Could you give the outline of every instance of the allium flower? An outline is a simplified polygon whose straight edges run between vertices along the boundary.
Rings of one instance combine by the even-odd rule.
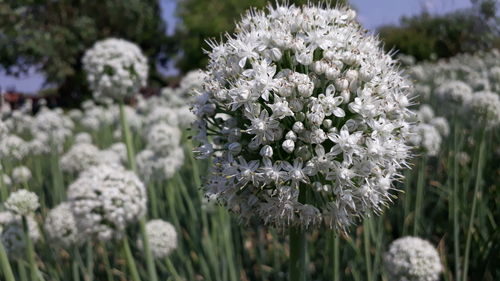
[[[472,90],[470,86],[463,82],[458,80],[456,81],[451,81],[444,83],[438,88],[436,90],[436,94],[439,99],[451,107],[450,110],[454,110],[461,107],[468,102],[472,95]]]
[[[447,119],[443,117],[437,117],[430,120],[430,124],[434,126],[439,132],[442,136],[448,136],[450,131],[450,128]]]
[[[0,212],[0,238],[1,242],[10,256],[19,257],[23,257],[25,254],[25,250],[26,244],[22,220],[21,216],[13,214],[9,212]],[[33,217],[30,215],[26,216],[28,227],[28,234],[31,240],[35,242],[39,240],[41,235],[37,223]]]
[[[16,135],[10,134],[0,139],[0,159],[6,159],[11,158],[16,160],[20,160],[24,158],[28,152],[28,146],[26,142],[22,139]]]
[[[158,219],[147,222],[146,227],[146,233],[148,237],[151,250],[155,258],[163,258],[168,256],[171,252],[177,248],[177,233],[173,225],[168,222]],[[138,244],[141,249],[142,247],[142,240],[138,240]]]
[[[60,150],[61,150],[67,137],[71,136],[73,133],[74,124],[72,120],[64,114],[60,108],[52,110],[44,107],[37,113],[31,124],[31,130],[33,134],[41,134],[45,135],[48,143],[46,146],[50,149],[51,145]]]
[[[214,168],[209,174],[205,190],[207,195],[215,197],[246,221],[254,217],[269,224],[281,227],[295,226],[314,227],[325,225],[330,228],[344,229],[357,218],[373,211],[378,213],[390,199],[391,182],[401,177],[396,171],[405,166],[410,148],[405,144],[410,125],[406,120],[411,113],[408,109],[409,84],[400,74],[391,57],[384,53],[376,37],[368,35],[355,20],[355,12],[342,8],[321,8],[310,4],[301,7],[287,6],[269,7],[268,12],[250,11],[237,26],[235,34],[222,44],[213,43],[206,79],[203,84],[204,90],[197,98],[193,111],[197,116],[195,139],[201,143],[195,152],[200,159],[213,156]],[[310,198],[305,202],[298,197],[301,193]]]
[[[137,154],[136,158],[136,162],[139,176],[144,180],[148,182],[154,180],[159,181],[171,178],[184,162],[184,151],[180,146],[169,151],[167,156],[162,156],[152,150],[146,149]]]
[[[95,43],[93,47],[86,51],[82,61],[84,69],[87,75],[87,79],[96,99],[108,97],[114,99],[121,100],[127,97],[137,94],[141,87],[146,85],[148,74],[148,64],[147,59],[142,53],[140,48],[135,44],[122,39],[109,38]]]
[[[389,249],[385,254],[384,259],[387,272],[388,272],[390,281],[437,281],[442,270],[439,256],[434,246],[427,241],[417,237],[403,237],[392,242]]]
[[[75,135],[75,143],[92,143],[92,137],[89,133],[83,132],[82,132]]]
[[[48,212],[44,225],[45,232],[50,240],[63,246],[64,247],[68,247],[76,244],[82,241],[83,237],[78,231],[75,218],[72,212],[71,204],[67,202],[63,202]]]
[[[5,189],[5,186],[8,186],[12,185],[12,181],[10,177],[7,174],[3,174],[3,176],[4,177],[0,178],[0,180],[3,180],[3,185]]]
[[[83,112],[81,110],[77,109],[72,109],[68,111],[68,116],[75,122],[80,122],[83,116]]]
[[[439,152],[442,140],[440,133],[437,128],[431,125],[427,124],[419,124],[413,128],[414,133],[410,139],[410,141],[413,145],[421,148],[427,155],[432,156],[436,156]]]
[[[123,167],[111,165],[102,165],[92,167],[80,174],[79,178],[68,187],[68,198],[72,205],[72,209],[77,223],[78,231],[85,235],[91,235],[102,241],[106,241],[115,238],[121,237],[127,225],[136,221],[141,217],[145,215],[147,208],[146,204],[147,200],[146,190],[143,184],[133,172],[125,170]]]
[[[481,121],[488,127],[494,127],[500,124],[500,100],[499,95],[492,92],[477,92],[471,97],[468,107],[473,116],[477,126],[482,126]]]
[[[22,189],[15,192],[11,193],[5,202],[5,208],[10,211],[16,214],[23,215],[27,215],[35,211],[40,205],[38,196],[34,193],[24,189]]]
[[[15,167],[12,172],[12,177],[15,183],[25,183],[29,181],[31,179],[32,175],[30,169],[25,166],[17,166],[19,167]]]
[[[174,149],[179,146],[181,137],[181,131],[176,127],[170,126],[164,123],[160,123],[153,126],[149,131],[146,138],[147,142],[147,147],[153,151],[157,154],[162,155],[168,155],[170,151]]]
[[[82,142],[78,142],[71,147],[60,159],[60,166],[63,171],[71,173],[78,173],[90,167],[90,166],[98,164],[98,159],[99,149],[90,143]]]

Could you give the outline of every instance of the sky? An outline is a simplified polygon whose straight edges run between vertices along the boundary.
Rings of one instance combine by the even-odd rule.
[[[359,20],[367,29],[374,30],[381,25],[392,24],[397,24],[401,16],[409,16],[418,14],[424,9],[433,14],[443,14],[454,10],[466,8],[471,6],[470,0],[349,0],[349,3],[357,10]],[[45,77],[39,73],[33,72],[21,77],[17,78],[5,75],[5,73],[0,72],[0,90],[5,91],[6,89],[13,88],[17,91],[25,93],[32,93],[38,91],[42,86]],[[162,11],[162,16],[167,24],[167,34],[172,34],[178,21],[175,17],[176,0],[160,0]],[[161,71],[169,75],[177,73],[172,67],[168,70]]]

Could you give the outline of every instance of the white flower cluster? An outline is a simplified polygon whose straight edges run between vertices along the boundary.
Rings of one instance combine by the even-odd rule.
[[[115,157],[104,157],[101,151],[97,147],[90,143],[75,143],[60,159],[60,164],[61,170],[70,173],[76,174],[81,172],[93,166],[98,165],[104,163],[114,163],[119,164],[120,162],[119,158],[116,154]]]
[[[24,158],[29,152],[28,145],[24,140],[14,134],[10,134],[0,139],[0,159],[9,159],[20,160]]]
[[[390,281],[437,281],[442,270],[439,255],[433,245],[427,241],[417,237],[403,237],[392,242],[389,249],[385,254],[384,259],[387,272],[388,272]]]
[[[14,214],[10,212],[0,212],[0,243],[2,243],[8,254],[15,257],[21,257],[25,255],[25,249],[26,245],[25,236],[23,228],[22,217],[19,215]],[[35,242],[39,240],[41,236],[38,227],[38,225],[32,215],[26,216],[28,228],[28,234],[31,240]]]
[[[18,191],[11,193],[7,199],[4,204],[6,209],[11,212],[16,214],[23,215],[28,215],[36,210],[40,206],[38,196],[34,193],[30,191],[23,189],[18,190]]]
[[[147,222],[146,227],[146,233],[148,237],[149,241],[148,240],[153,256],[156,258],[164,258],[168,256],[171,252],[177,248],[177,233],[173,225],[168,222],[158,219]],[[141,249],[142,247],[142,240],[138,240],[138,244]]]
[[[384,53],[376,37],[368,35],[355,20],[355,11],[341,8],[321,8],[310,4],[300,7],[279,5],[275,8],[269,6],[268,12],[251,11],[238,23],[235,34],[222,44],[213,44],[203,93],[198,96],[193,110],[197,117],[195,139],[202,143],[195,151],[201,159],[213,156],[214,166],[204,190],[208,196],[214,196],[231,210],[237,212],[244,221],[256,217],[265,223],[281,227],[291,226],[314,227],[325,225],[330,228],[344,229],[358,218],[371,212],[380,212],[391,196],[392,181],[401,178],[397,171],[405,165],[411,148],[406,144],[410,129],[408,105],[409,84],[400,74],[390,56]]]
[[[15,167],[12,171],[12,177],[15,183],[21,184],[22,183],[26,183],[31,179],[32,175],[31,170],[25,166],[17,166],[19,167]]]
[[[477,120],[477,126],[497,127],[500,123],[500,95],[495,93],[486,91],[482,91],[474,94],[470,100],[468,107],[469,111],[475,120]]]
[[[80,174],[77,180],[70,185],[68,189],[68,200],[70,201],[79,232],[83,235],[90,235],[102,241],[106,241],[115,238],[120,237],[123,233],[127,225],[136,221],[141,217],[145,215],[147,208],[146,204],[147,200],[146,190],[143,184],[133,172],[125,170],[123,167],[111,165],[101,165],[92,167]]]
[[[84,237],[80,233],[77,228],[76,220],[72,212],[72,208],[70,202],[64,202],[49,211],[45,219],[44,226],[45,232],[47,236],[51,241],[59,244],[64,247],[68,247],[79,243],[83,241]]]
[[[413,133],[410,138],[410,142],[417,147],[421,148],[428,156],[435,156],[439,153],[443,137],[448,136],[450,129],[447,120],[442,117],[435,117],[434,112],[430,106],[426,105],[422,105],[416,113],[418,120],[418,124],[412,128]]]
[[[180,145],[181,135],[181,131],[176,127],[171,126],[164,123],[157,123],[148,131],[145,138],[146,144],[146,149],[142,151],[136,156],[136,160],[139,174],[144,181],[161,180],[171,178],[174,174],[182,165],[184,161],[184,152],[182,146]]]
[[[60,108],[50,110],[50,109],[43,107],[35,116],[31,124],[31,131],[33,136],[41,142],[45,144],[45,152],[50,152],[54,148],[61,152],[66,139],[73,134],[74,122],[67,116],[66,116]]]
[[[500,105],[497,98],[500,94],[500,53],[497,49],[487,52],[481,52],[471,55],[467,54],[459,55],[449,59],[444,59],[434,63],[421,63],[409,68],[409,75],[416,81],[415,92],[425,102],[432,105],[437,114],[446,116],[450,120],[457,119],[472,128],[478,128],[484,125],[489,129],[494,127],[499,123]]]
[[[135,44],[122,39],[110,38],[95,43],[92,48],[87,50],[82,60],[84,69],[87,75],[87,79],[96,99],[107,97],[117,100],[122,100],[138,93],[140,89],[146,85],[148,74],[148,64],[147,59],[142,53],[141,49]]]

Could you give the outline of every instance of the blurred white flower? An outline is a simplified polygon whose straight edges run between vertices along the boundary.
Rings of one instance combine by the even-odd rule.
[[[432,244],[427,241],[417,237],[403,237],[392,242],[384,257],[385,265],[390,281],[437,281],[442,270],[439,254]]]
[[[481,126],[485,125],[488,127],[495,127],[500,124],[500,98],[498,94],[491,92],[476,92],[472,97],[468,106],[469,109],[476,122],[476,126]]]
[[[124,233],[126,226],[131,223],[135,222],[145,215],[147,210],[147,199],[146,190],[143,184],[133,172],[125,170],[123,167],[114,165],[102,165],[92,167],[80,174],[77,180],[70,185],[68,189],[68,199],[71,205],[77,223],[78,231],[85,235],[89,235],[103,241],[121,237]]]
[[[108,38],[97,42],[89,49],[85,53],[82,60],[84,69],[87,75],[87,80],[91,88],[96,99],[109,98],[117,100],[122,100],[138,93],[140,89],[146,85],[148,74],[148,64],[147,59],[142,53],[141,49],[135,44],[122,39]]]
[[[4,204],[6,209],[16,214],[23,215],[27,215],[35,211],[40,205],[38,196],[34,193],[25,189],[21,189],[12,193],[11,193],[7,199]]]
[[[148,237],[149,241],[148,240],[153,256],[156,258],[164,258],[168,256],[171,252],[177,248],[177,233],[173,225],[168,222],[158,219],[147,222],[146,227],[146,233]],[[139,247],[142,248],[142,240],[139,239],[138,242]]]
[[[15,167],[12,172],[12,179],[17,183],[26,183],[31,179],[32,175],[30,169],[25,166],[17,166],[19,167]]]
[[[50,241],[57,243],[64,247],[68,247],[76,244],[82,241],[84,238],[80,233],[77,228],[75,217],[73,215],[71,205],[69,202],[64,202],[51,209],[48,213],[45,219],[44,226],[45,232]]]

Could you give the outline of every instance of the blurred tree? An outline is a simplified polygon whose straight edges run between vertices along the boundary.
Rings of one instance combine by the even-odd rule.
[[[207,62],[207,57],[202,50],[209,48],[205,40],[211,38],[223,40],[224,33],[234,31],[235,22],[239,20],[242,14],[251,7],[260,8],[264,7],[270,1],[266,0],[183,0],[178,2],[177,11],[177,15],[181,20],[176,29],[175,37],[179,53],[176,65],[179,70],[184,73],[190,70],[204,67]],[[288,2],[298,5],[310,2],[324,3],[323,0],[310,1],[306,0],[289,0]],[[347,3],[347,0],[329,1],[335,4]]]
[[[425,11],[421,14],[413,17],[403,17],[399,26],[384,26],[379,29],[380,36],[384,42],[387,50],[395,49],[402,53],[414,56],[418,60],[423,60],[435,57],[450,57],[459,53],[466,52],[472,52],[492,48],[499,36],[499,27],[500,22],[496,14],[497,5],[495,0],[472,0],[473,8],[458,11],[443,15],[434,16]]]
[[[11,75],[18,75],[33,69],[40,71],[46,75],[46,84],[54,86],[53,90],[57,92],[66,106],[76,104],[88,93],[81,64],[81,58],[85,50],[91,46],[95,41],[109,37],[117,37],[127,39],[140,45],[144,52],[149,58],[151,66],[151,79],[160,83],[161,77],[156,71],[156,63],[166,64],[167,58],[161,54],[167,53],[165,48],[171,45],[165,33],[165,24],[161,17],[159,4],[157,0],[113,0],[99,1],[77,0],[1,0],[0,5],[0,68]]]

